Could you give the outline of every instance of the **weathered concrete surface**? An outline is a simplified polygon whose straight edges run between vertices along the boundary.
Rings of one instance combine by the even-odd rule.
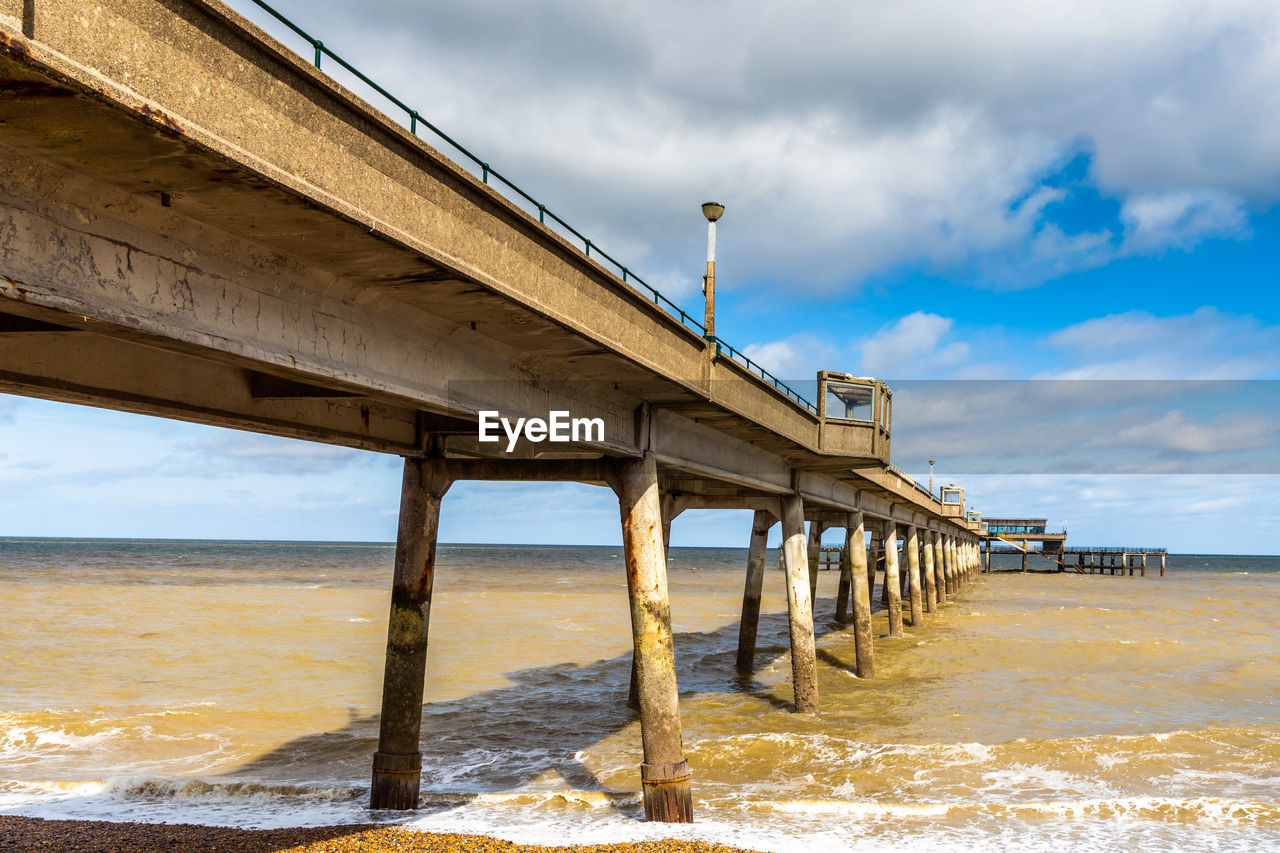
[[[856,667],[857,675],[862,678],[871,678],[875,677],[874,652],[871,622],[870,588],[868,578],[867,556],[864,518],[861,512],[848,513],[845,527],[846,532],[844,553],[849,560],[852,586],[852,604],[855,635]]]
[[[451,484],[440,461],[410,458],[405,461],[386,654],[378,750],[374,755],[370,807],[374,809],[417,809],[419,800],[421,760],[419,744],[436,547],[441,500]]]
[[[816,675],[816,651],[813,626],[812,600],[810,596],[808,561],[806,551],[803,501],[798,495],[782,498],[783,561],[786,574],[794,700],[795,712],[800,713],[817,713],[819,702]]]
[[[633,654],[638,688],[644,761],[641,770],[645,813],[648,819],[666,822],[692,822],[692,805],[689,769],[683,753],[667,581],[656,461],[651,453],[637,460],[619,462],[615,487],[619,499],[634,647]]]
[[[768,510],[755,510],[749,546],[736,664],[738,672],[748,677],[754,670],[754,659],[767,551],[767,539],[769,531],[777,519]]]

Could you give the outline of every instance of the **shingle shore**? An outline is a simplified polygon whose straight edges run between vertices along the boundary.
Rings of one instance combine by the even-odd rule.
[[[0,815],[0,853],[160,853],[165,850],[183,853],[754,853],[742,849],[702,841],[666,840],[583,846],[544,846],[519,844],[483,836],[420,832],[401,828],[360,825],[253,830],[219,827],[43,819]]]

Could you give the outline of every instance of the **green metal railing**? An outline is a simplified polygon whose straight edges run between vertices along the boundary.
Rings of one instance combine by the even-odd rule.
[[[703,336],[716,345],[717,354],[726,354],[732,359],[744,365],[749,371],[774,387],[774,388],[804,407],[812,413],[817,414],[817,407],[789,386],[743,353],[716,336]]]
[[[916,480],[909,474],[897,466],[892,464],[887,464],[886,467],[901,479],[908,481],[919,491],[926,495],[931,499],[936,500],[941,500],[933,494],[928,487]]]
[[[816,406],[740,352],[717,337],[707,336],[705,327],[673,302],[540,202],[404,102],[389,92],[263,0],[250,0],[256,5],[311,45],[314,51],[314,66],[319,69],[326,56],[406,114],[409,120],[409,131],[417,137],[419,124],[449,144],[465,158],[480,169],[483,184],[490,185],[490,179],[507,188],[536,209],[539,222],[545,226],[551,221],[582,242],[585,255],[606,261],[618,270],[622,281],[643,288],[657,305],[680,319],[683,324],[717,345],[717,352],[723,351],[789,398],[816,414]]]

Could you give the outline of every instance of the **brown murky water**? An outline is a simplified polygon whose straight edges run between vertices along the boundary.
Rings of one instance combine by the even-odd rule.
[[[602,840],[690,833],[772,850],[869,850],[901,845],[952,850],[1256,849],[1280,847],[1280,557],[1173,557],[1167,578],[1003,574],[984,577],[955,603],[901,640],[878,639],[876,681],[853,677],[853,637],[831,623],[836,573],[823,572],[818,604],[821,716],[791,715],[782,574],[767,577],[757,673],[744,684],[732,672],[745,551],[674,548],[670,576],[685,732],[699,822],[689,829],[656,828],[638,821],[639,725],[625,707],[630,631],[618,548],[443,546],[432,618],[423,750],[426,809],[401,820],[435,829],[497,833],[527,841]],[[267,825],[361,820],[376,727],[392,551],[391,546],[0,540],[0,811],[20,814]]]

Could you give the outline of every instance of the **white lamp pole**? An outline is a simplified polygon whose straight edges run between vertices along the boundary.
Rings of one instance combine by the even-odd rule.
[[[707,266],[704,282],[703,292],[705,297],[705,333],[708,338],[715,337],[715,261],[716,239],[716,221],[723,215],[725,205],[715,202],[702,203],[701,209],[708,222],[708,235]]]

